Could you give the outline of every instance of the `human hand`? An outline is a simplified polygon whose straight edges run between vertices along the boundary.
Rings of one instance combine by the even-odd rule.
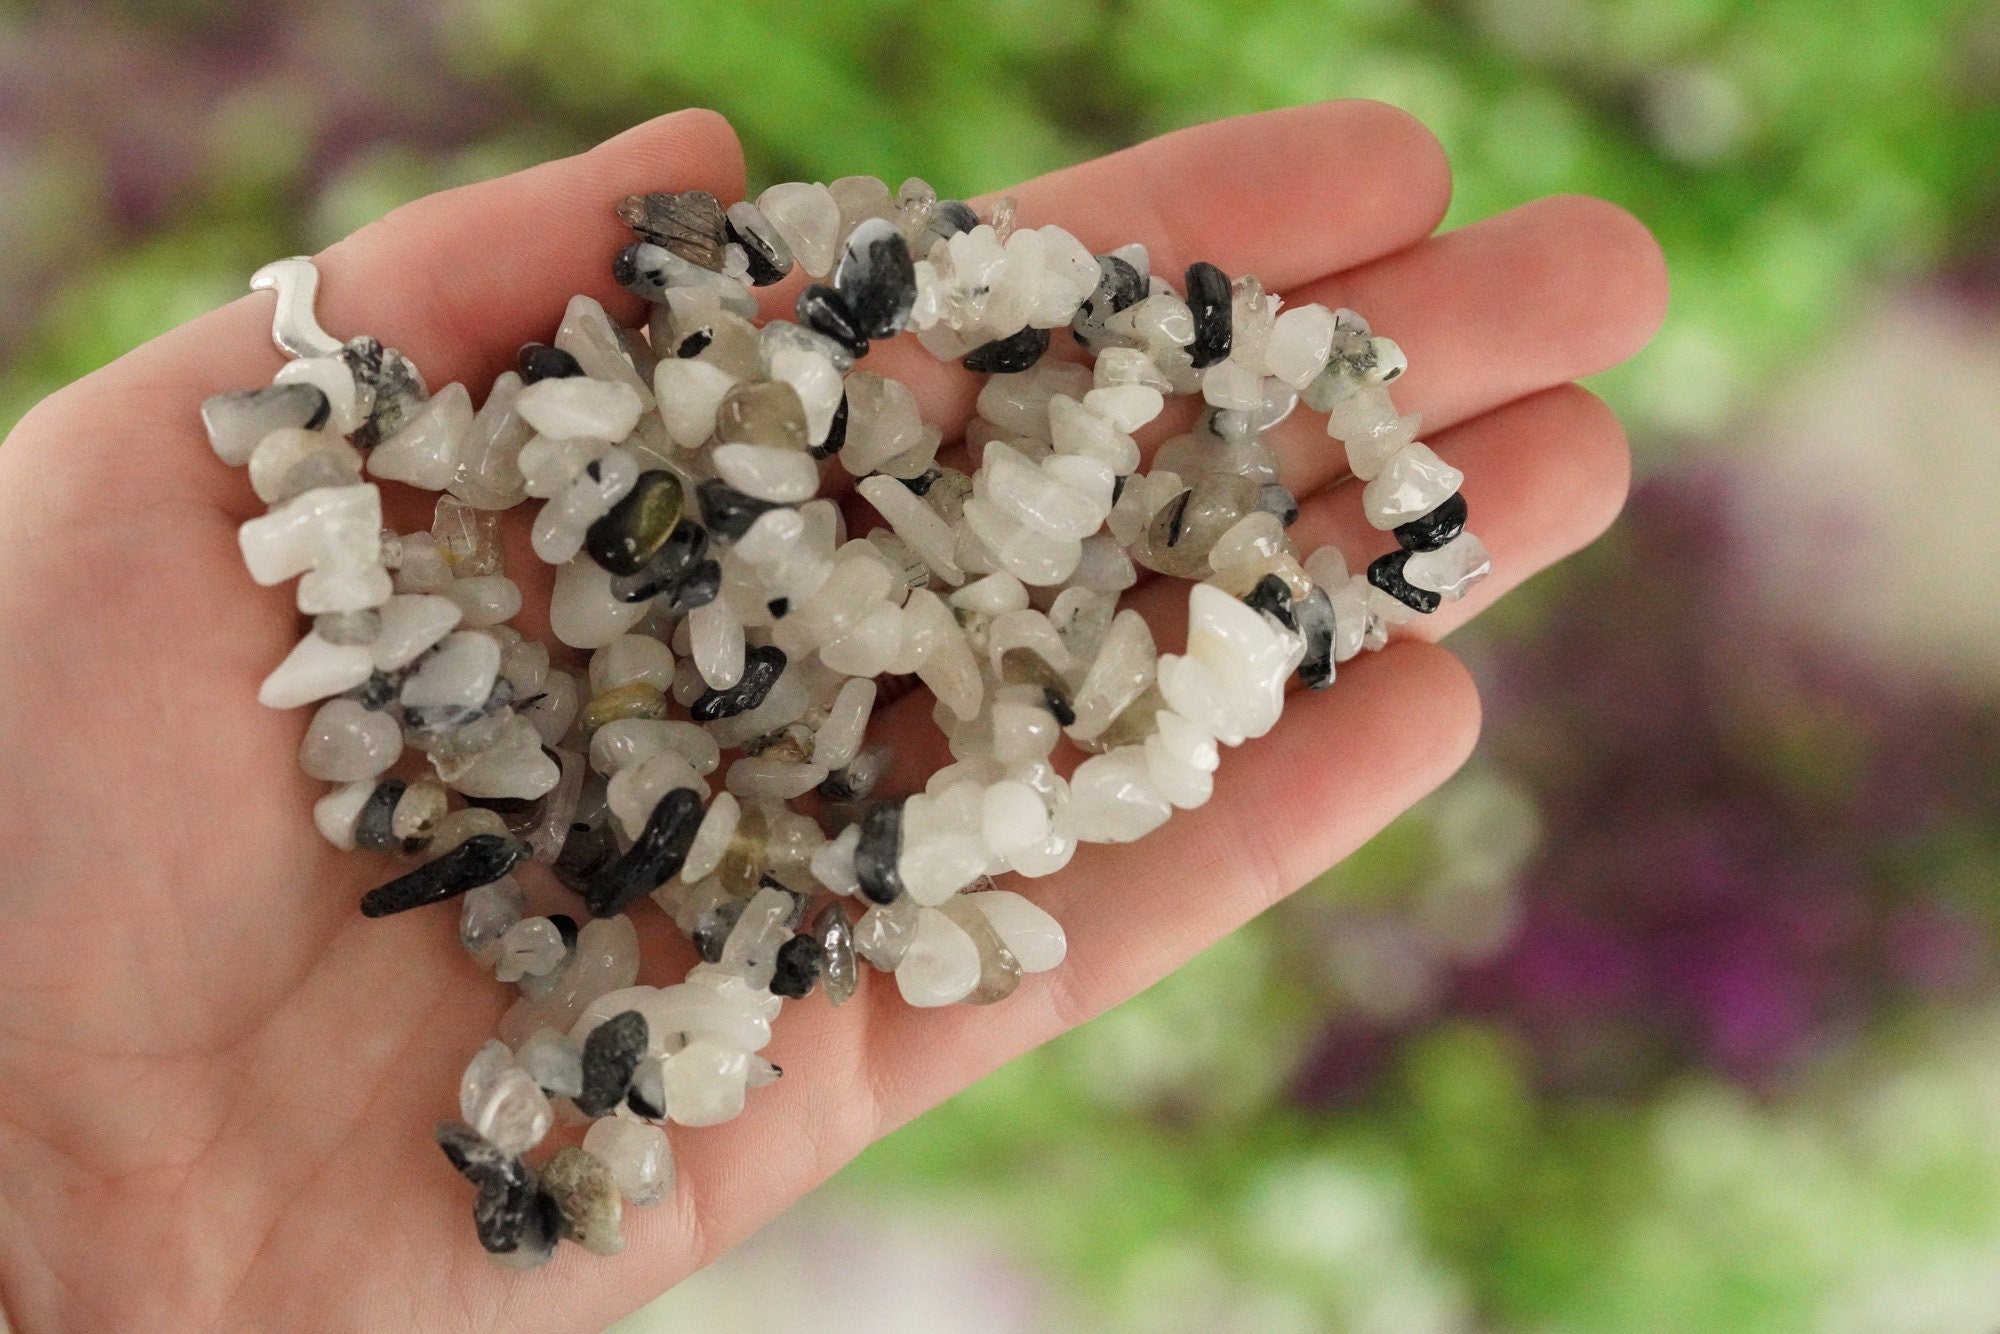
[[[673,1134],[680,1184],[665,1207],[626,1212],[626,1254],[606,1262],[575,1252],[529,1275],[494,1268],[467,1236],[467,1195],[427,1133],[512,994],[481,974],[437,912],[364,921],[355,900],[398,869],[386,858],[332,849],[308,817],[321,788],[296,770],[303,715],[260,708],[256,688],[297,637],[290,589],[256,589],[242,570],[233,529],[263,508],[205,443],[196,408],[273,371],[269,297],[248,297],[164,336],[41,403],[0,448],[0,846],[0,1300],[18,1329],[151,1327],[594,1328],[655,1295],[741,1239],[872,1141],[1011,1058],[1141,989],[1352,850],[1461,763],[1477,731],[1478,703],[1464,669],[1432,642],[1524,578],[1596,537],[1622,502],[1629,464],[1609,410],[1571,381],[1633,354],[1660,322],[1666,283],[1656,246],[1631,217],[1596,200],[1549,199],[1440,237],[1449,174],[1436,141],[1400,111],[1348,101],[1196,127],[1017,188],[1023,218],[1066,226],[1095,251],[1140,239],[1166,274],[1200,258],[1259,277],[1288,300],[1356,308],[1411,354],[1397,404],[1424,415],[1426,441],[1457,468],[1495,575],[1381,653],[1350,662],[1330,691],[1298,695],[1275,731],[1226,757],[1212,801],[1133,845],[1084,847],[1065,871],[1023,887],[1067,928],[1070,959],[998,1006],[914,1013],[878,977],[838,1011],[816,996],[787,1008],[769,1055],[789,1072],[729,1125]],[[583,291],[629,322],[641,307],[610,281],[609,259],[628,239],[610,206],[633,191],[697,188],[742,197],[741,151],[719,116],[687,111],[644,125],[584,155],[414,203],[324,253],[321,321],[342,335],[369,332],[410,355],[434,385],[462,379],[477,393]],[[1299,549],[1338,542],[1357,567],[1380,549],[1337,448],[1304,412],[1272,432],[1286,483],[1300,499]],[[900,342],[878,348],[867,365],[908,382],[948,439],[970,414],[974,381]],[[677,976],[693,956],[658,912],[637,912],[651,982]],[[919,694],[878,715],[921,781],[930,701]],[[509,567],[533,608],[546,608],[550,574],[515,532]],[[1132,594],[1173,643],[1180,592],[1165,581]],[[423,526],[413,496],[398,529]]]

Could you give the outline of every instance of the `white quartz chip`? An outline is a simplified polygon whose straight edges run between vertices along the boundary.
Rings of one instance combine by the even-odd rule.
[[[282,663],[264,680],[258,695],[260,703],[270,708],[289,709],[342,693],[366,682],[373,670],[372,655],[367,647],[331,644],[313,631],[302,638]]]

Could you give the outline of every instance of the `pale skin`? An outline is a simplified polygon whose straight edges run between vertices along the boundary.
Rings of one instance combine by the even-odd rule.
[[[880,975],[838,1011],[818,995],[788,1006],[769,1054],[787,1073],[727,1126],[672,1132],[679,1186],[663,1207],[625,1212],[626,1254],[606,1261],[566,1245],[549,1267],[527,1275],[494,1268],[471,1236],[470,1192],[431,1143],[431,1124],[455,1113],[458,1076],[509,1000],[457,945],[453,907],[365,921],[355,901],[398,863],[329,847],[308,819],[322,787],[298,773],[296,750],[309,712],[261,709],[255,689],[299,634],[290,588],[257,589],[242,571],[233,530],[263,507],[207,446],[196,410],[210,394],[264,383],[275,369],[268,294],[247,297],[156,340],[39,404],[0,449],[0,1085],[0,1304],[16,1330],[236,1328],[593,1329],[646,1301],[738,1242],[873,1141],[1011,1058],[1132,995],[1344,856],[1457,768],[1474,742],[1480,709],[1466,670],[1435,640],[1609,525],[1627,489],[1626,441],[1610,411],[1573,381],[1632,356],[1659,326],[1667,287],[1658,247],[1629,214],[1590,198],[1551,198],[1436,236],[1450,188],[1442,151],[1409,116],[1378,104],[1344,101],[1199,126],[1018,187],[1021,219],[1065,225],[1096,251],[1141,239],[1167,275],[1203,258],[1299,301],[1357,308],[1410,354],[1398,406],[1424,414],[1424,439],[1463,471],[1474,527],[1494,553],[1493,578],[1316,693],[1296,693],[1275,732],[1225,756],[1211,802],[1133,845],[1085,848],[1062,874],[1017,885],[1066,925],[1069,960],[994,1007],[911,1011]],[[641,310],[607,275],[624,235],[609,206],[635,190],[705,188],[727,201],[744,196],[742,154],[721,117],[694,110],[654,120],[580,156],[417,202],[326,251],[320,318],[339,337],[368,332],[413,356],[434,386],[463,379],[477,396],[524,342],[550,337],[570,294],[587,291],[629,321]],[[1304,411],[1274,433],[1286,482],[1301,499],[1300,550],[1338,541],[1356,567],[1381,550],[1336,446]],[[952,434],[969,412],[974,382],[911,348],[890,346],[866,364],[917,383],[928,416]],[[646,982],[673,981],[691,957],[658,912],[640,905]],[[917,696],[886,719],[920,780],[930,700]],[[1162,584],[1137,592],[1170,649],[1183,590]],[[546,607],[547,574],[517,547],[509,571]],[[424,521],[414,498],[394,513],[405,532]]]

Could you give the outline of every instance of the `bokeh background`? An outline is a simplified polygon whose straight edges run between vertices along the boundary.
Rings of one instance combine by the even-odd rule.
[[[1624,414],[1640,460],[1631,512],[1609,537],[1456,640],[1484,684],[1490,722],[1470,768],[1345,864],[1146,994],[1002,1072],[890,1138],[744,1248],[631,1320],[625,1330],[926,1331],[1965,1331],[2000,1329],[2000,222],[2000,6],[1939,0],[787,0],[64,1],[0,7],[0,420],[165,327],[230,298],[264,259],[314,249],[415,195],[567,152],[661,110],[702,103],[729,113],[749,146],[753,183],[869,172],[965,196],[1201,119],[1333,96],[1378,96],[1425,118],[1457,168],[1454,226],[1555,190],[1608,195],[1650,223],[1668,251],[1675,293],[1667,328],[1644,356],[1593,385]]]

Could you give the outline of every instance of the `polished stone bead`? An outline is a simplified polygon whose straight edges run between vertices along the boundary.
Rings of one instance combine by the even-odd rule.
[[[1210,555],[1219,539],[1247,515],[1259,509],[1260,487],[1243,476],[1213,471],[1202,476],[1190,490],[1168,501],[1154,516],[1142,540],[1133,548],[1133,555],[1150,568],[1179,578],[1201,579],[1211,572]]]
[[[1483,543],[1474,534],[1463,532],[1436,550],[1409,553],[1403,571],[1404,578],[1414,587],[1434,592],[1449,600],[1457,600],[1490,572],[1492,560]]]
[[[724,541],[734,541],[741,538],[759,517],[778,506],[746,495],[722,482],[711,479],[700,484],[697,494],[701,515],[712,535]]]
[[[786,668],[787,655],[773,644],[751,648],[746,653],[742,675],[736,684],[724,690],[708,690],[689,707],[690,717],[699,722],[710,722],[743,714],[762,705]]]
[[[353,699],[341,698],[328,701],[317,712],[300,746],[301,767],[309,776],[331,782],[346,783],[374,777],[391,767],[403,750],[403,735],[394,719]]]
[[[812,930],[820,950],[821,972],[826,996],[830,1005],[839,1006],[852,997],[858,984],[858,972],[851,928],[845,907],[837,901],[827,904],[813,921]]]
[[[525,977],[543,977],[554,971],[562,962],[566,954],[559,931],[548,919],[539,917],[525,919],[511,927],[502,938],[495,966],[495,979],[502,982],[516,982]]]
[[[797,301],[795,313],[800,324],[834,341],[856,359],[868,351],[868,340],[856,316],[837,289],[823,285],[812,285],[803,291]]]
[[[633,681],[605,691],[594,697],[578,718],[584,732],[588,733],[615,721],[626,719],[664,719],[668,712],[666,697],[657,685],[647,681]]]
[[[912,1007],[927,1008],[951,1004],[966,998],[979,984],[983,968],[978,948],[970,935],[947,915],[933,908],[922,908],[917,912],[914,927],[895,972],[899,993]]]
[[[693,264],[717,272],[724,267],[723,248],[728,239],[724,210],[714,195],[704,191],[694,190],[675,193],[659,192],[629,196],[618,205],[617,213],[622,222],[647,240],[664,247]]]
[[[508,875],[488,885],[476,887],[465,895],[460,917],[459,936],[461,944],[474,959],[489,965],[495,961],[501,942],[509,931],[523,919],[526,902],[524,891],[515,879]]]
[[[370,608],[357,611],[330,613],[317,616],[314,621],[314,632],[322,639],[331,644],[342,645],[369,645],[375,642],[382,628],[382,616],[378,610]]]
[[[594,1254],[605,1257],[620,1254],[625,1246],[621,1228],[622,1202],[612,1171],[597,1156],[575,1144],[558,1151],[539,1172],[540,1188],[553,1200],[562,1218],[564,1234]]]
[[[794,261],[789,245],[767,215],[754,204],[746,201],[732,205],[725,211],[725,228],[729,240],[742,247],[748,264],[747,273],[754,286],[767,286],[778,282],[791,271]]]
[[[833,287],[844,302],[862,338],[870,339],[888,338],[902,331],[907,325],[916,296],[916,279],[909,247],[895,221],[878,216],[860,222],[849,235],[833,277]]]
[[[837,248],[841,227],[841,207],[826,186],[812,183],[789,182],[772,185],[758,197],[756,204],[787,244],[799,267],[812,276],[821,276],[830,271],[837,257]]]
[[[581,1048],[573,1039],[550,1028],[538,1030],[520,1045],[515,1054],[516,1061],[548,1095],[574,1098],[582,1089]],[[573,947],[576,931],[573,922],[569,933],[570,946]]]
[[[636,1010],[627,1010],[605,1020],[590,1031],[584,1042],[582,1054],[582,1088],[574,1100],[578,1110],[589,1116],[604,1115],[624,1099],[632,1078],[647,1048],[648,1028],[645,1016]]]
[[[657,1126],[620,1117],[600,1118],[585,1134],[583,1148],[600,1158],[610,1171],[625,1202],[649,1207],[661,1203],[674,1188],[675,1169],[666,1134]]]
[[[687,573],[673,585],[663,591],[657,604],[665,615],[678,617],[712,603],[720,594],[722,573],[719,561],[709,558],[698,562],[688,569]]]
[[[1383,593],[1420,613],[1431,613],[1441,604],[1441,594],[1412,586],[1404,576],[1404,568],[1411,556],[1410,552],[1400,550],[1380,557],[1369,565],[1367,572],[1368,582]]]
[[[448,813],[448,797],[442,784],[433,778],[426,777],[410,784],[395,805],[391,819],[391,833],[405,852],[418,852],[427,845]]]
[[[1115,254],[1108,254],[1095,257],[1100,270],[1099,285],[1090,300],[1103,315],[1122,311],[1136,304],[1148,294],[1147,280],[1129,261]]]
[[[530,343],[521,348],[517,358],[517,370],[524,384],[532,384],[546,379],[578,377],[584,375],[584,370],[576,358],[568,352],[539,343]]]
[[[549,1101],[531,1075],[517,1063],[507,1044],[495,1038],[486,1043],[467,1066],[460,1087],[460,1111],[466,1123],[504,1153],[522,1154],[531,1150],[545,1138],[554,1121]]]
[[[680,870],[702,818],[701,797],[689,788],[675,788],[663,796],[630,849],[592,875],[583,892],[586,905],[596,917],[609,917],[667,881]]]
[[[878,970],[890,971],[898,967],[906,953],[923,910],[906,894],[891,903],[877,905],[864,912],[853,928],[855,952]]]
[[[1393,529],[1393,534],[1403,550],[1413,552],[1432,551],[1442,547],[1463,533],[1468,517],[1467,505],[1461,492],[1456,492],[1427,514]]]
[[[499,880],[528,856],[528,845],[515,838],[497,834],[478,834],[412,871],[369,892],[360,904],[365,917],[380,917],[447,900],[472,889]]]
[[[1433,512],[1459,490],[1464,480],[1463,472],[1446,463],[1423,443],[1413,442],[1398,448],[1383,464],[1381,472],[1362,489],[1363,516],[1377,529],[1388,531]]]
[[[504,573],[504,556],[499,531],[499,513],[495,510],[472,507],[454,496],[439,497],[436,503],[430,535],[454,578],[467,578]]]
[[[1011,374],[1026,371],[1040,361],[1050,345],[1051,336],[1049,329],[1030,326],[1004,338],[993,340],[973,349],[962,358],[962,363],[968,370],[984,374]]]
[[[228,393],[211,398],[203,404],[201,412],[214,452],[226,463],[233,467],[245,465],[258,444],[274,431],[284,429],[319,430],[327,424],[331,405],[325,392],[310,384],[288,382],[253,391]]]
[[[1229,278],[1213,264],[1198,261],[1187,269],[1185,279],[1187,304],[1194,320],[1194,339],[1187,349],[1194,368],[1201,369],[1222,361],[1230,355],[1233,343],[1232,317],[1233,294]]]
[[[367,451],[399,431],[429,398],[428,388],[416,366],[402,353],[386,348],[373,337],[361,336],[346,343],[342,355],[354,376],[360,398],[372,404],[368,415],[349,436],[357,448]]]
[[[742,317],[756,313],[754,299],[736,280],[694,264],[660,245],[641,241],[620,252],[612,264],[613,279],[629,292],[655,304],[665,305],[673,294],[690,292]]]
[[[492,719],[513,702],[513,685],[503,677],[495,677],[483,701],[470,705],[458,703],[411,704],[406,697],[403,702],[403,720],[408,729],[437,739],[470,727],[474,723]],[[465,749],[464,738],[457,738],[461,750]]]
[[[1005,999],[1017,989],[1024,972],[1022,965],[1002,939],[992,923],[971,896],[959,896],[943,906],[942,912],[972,939],[979,956],[979,975],[977,983],[964,997],[964,1003],[978,1005],[992,1004]]]
[[[794,935],[778,948],[773,976],[769,988],[773,994],[790,999],[801,999],[810,993],[820,977],[822,966],[820,946],[814,936]]]
[[[504,1152],[466,1125],[452,1122],[440,1124],[435,1131],[438,1144],[454,1167],[479,1189],[474,1218],[479,1239],[488,1251],[496,1253],[514,1252],[531,1240],[539,1200],[531,1172],[518,1156]]]
[[[638,575],[659,555],[681,522],[685,507],[684,490],[678,478],[662,469],[642,472],[628,494],[587,528],[583,547],[593,561],[615,576]]]
[[[903,802],[898,801],[881,804],[870,809],[861,822],[861,836],[854,853],[855,870],[862,894],[872,902],[882,904],[893,902],[905,892],[899,869],[902,848]]]
[[[803,450],[808,444],[807,421],[804,407],[795,388],[781,379],[737,384],[723,398],[717,408],[715,435],[719,442],[752,444]]]

